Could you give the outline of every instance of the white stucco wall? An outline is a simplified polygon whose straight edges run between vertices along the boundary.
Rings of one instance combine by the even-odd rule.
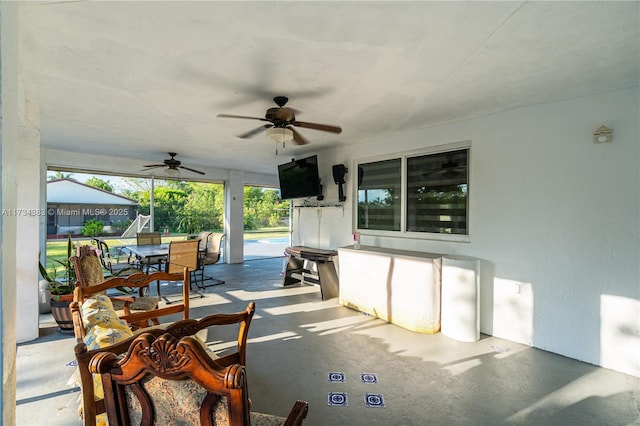
[[[467,255],[481,259],[481,328],[483,332],[630,374],[640,375],[640,227],[640,166],[639,93],[637,88],[560,102],[516,109],[487,117],[400,134],[393,138],[318,153],[320,170],[326,189],[324,203],[337,202],[337,188],[331,177],[331,165],[341,163],[348,167],[345,207],[303,208],[294,210],[293,243],[332,249],[352,242],[355,172],[353,160],[462,141],[471,140],[469,243],[361,235],[362,244],[431,252]],[[591,133],[602,124],[614,129],[612,144],[593,144]]]

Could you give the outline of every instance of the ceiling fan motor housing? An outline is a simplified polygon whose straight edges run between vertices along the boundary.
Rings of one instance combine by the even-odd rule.
[[[293,110],[289,108],[285,107],[275,107],[269,108],[266,112],[265,119],[272,122],[276,127],[283,127],[289,124],[295,120],[295,116]]]

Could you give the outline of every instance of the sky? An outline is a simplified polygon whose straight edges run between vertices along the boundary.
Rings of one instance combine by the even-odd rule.
[[[124,189],[131,189],[135,190],[138,188],[132,188],[122,177],[110,175],[88,174],[72,172],[62,172],[66,174],[71,174],[71,178],[72,178],[79,182],[84,183],[89,179],[93,177],[96,177],[110,183],[114,190],[114,193],[122,194]],[[55,175],[57,173],[54,171],[47,171],[47,178]],[[156,179],[156,183],[157,182],[162,179]]]
[[[71,172],[62,172],[66,175],[70,173],[72,178],[79,182],[84,183],[89,179],[95,176],[100,179],[104,180],[110,183],[116,193],[121,193],[124,189],[131,188],[127,184],[121,177],[109,175],[88,174]],[[47,171],[47,177],[48,179],[56,173],[55,171]]]

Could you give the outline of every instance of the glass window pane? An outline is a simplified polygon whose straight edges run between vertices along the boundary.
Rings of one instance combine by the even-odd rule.
[[[467,235],[468,171],[468,149],[407,158],[407,232],[420,232]]]
[[[360,164],[358,168],[359,179],[358,190],[358,229],[365,229],[399,231],[401,215],[401,160],[399,158],[389,160]]]

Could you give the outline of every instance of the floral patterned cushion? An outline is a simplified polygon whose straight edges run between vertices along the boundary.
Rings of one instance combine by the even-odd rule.
[[[98,295],[91,298],[87,298],[84,303],[80,306],[80,311],[85,329],[85,342],[90,350],[98,348],[121,341],[132,335],[129,327],[126,321],[120,320],[113,306],[111,299],[105,295]],[[102,341],[102,345],[93,343],[93,341],[87,341],[90,333],[92,339],[99,338],[104,340],[105,337],[112,337],[112,341]],[[128,334],[121,337],[122,333]]]
[[[87,346],[88,350],[92,350],[102,348],[119,342],[133,335],[133,334],[126,321],[120,320],[114,309],[110,298],[105,295],[99,295],[94,298],[87,298],[80,308],[81,314],[85,328],[85,334],[84,341]],[[94,393],[95,399],[102,399],[104,395],[101,379],[99,375],[94,375],[93,379],[94,385]],[[106,414],[96,415],[96,423],[98,426],[107,425],[108,423]]]
[[[149,394],[154,404],[156,418],[154,424],[174,424],[193,425],[200,424],[200,408],[207,393],[205,389],[193,380],[165,380],[148,374],[140,383]],[[282,417],[267,414],[251,412],[251,425],[256,426],[282,426],[286,419]],[[142,417],[140,403],[129,387],[126,387],[126,395],[131,424],[140,424]],[[213,415],[212,421],[215,426],[229,425],[227,399],[222,396],[216,405]]]
[[[157,308],[159,303],[160,299],[159,297],[151,296],[146,296],[144,297],[136,297],[133,303],[130,304],[130,309],[133,310],[146,311],[150,311]]]
[[[168,424],[174,424],[193,425],[200,424],[199,411],[207,392],[205,389],[193,380],[166,380],[155,376],[147,375],[140,383],[149,394],[155,406],[155,424],[161,425]],[[126,395],[131,424],[141,424],[142,413],[139,402],[131,390],[127,386]],[[213,424],[218,425],[229,425],[227,398],[221,398],[216,405],[214,413]]]
[[[284,424],[286,420],[286,418],[278,416],[262,413],[250,412],[251,422],[251,426],[280,426]]]

